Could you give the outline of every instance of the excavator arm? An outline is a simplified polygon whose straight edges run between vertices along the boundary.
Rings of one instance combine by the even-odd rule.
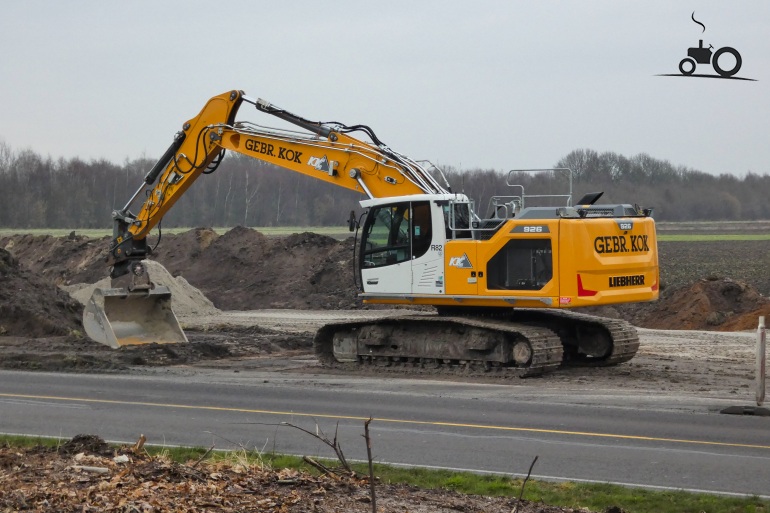
[[[395,152],[381,142],[370,128],[363,125],[347,126],[337,122],[327,123],[309,121],[260,99],[256,100],[244,95],[243,91],[232,91],[211,98],[197,116],[184,123],[168,150],[147,174],[143,182],[123,209],[114,212],[114,239],[107,260],[112,269],[112,278],[128,274],[133,263],[148,256],[146,237],[198,177],[214,171],[221,161],[226,149],[365,194],[370,199],[418,194],[447,192],[421,164]],[[244,102],[251,104],[260,112],[274,116],[305,130],[301,131],[271,128],[245,121],[236,122],[235,117]],[[136,215],[128,209],[143,194],[145,199]],[[358,131],[365,133],[373,142],[358,140],[348,134]]]

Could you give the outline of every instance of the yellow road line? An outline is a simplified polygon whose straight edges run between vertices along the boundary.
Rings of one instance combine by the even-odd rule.
[[[386,418],[377,417],[376,421],[385,423],[419,425],[427,426],[458,427],[476,429],[547,434],[553,434],[586,437],[662,442],[711,446],[763,449],[770,450],[770,445],[749,444],[643,436],[549,429],[490,425],[433,421],[426,421]],[[256,409],[190,405],[167,403],[157,403],[137,401],[123,401],[103,399],[0,393],[0,397],[23,399],[52,400],[67,402],[77,402],[126,405],[196,410],[219,411],[284,416],[366,421],[370,417],[348,416],[344,415],[290,412]]]

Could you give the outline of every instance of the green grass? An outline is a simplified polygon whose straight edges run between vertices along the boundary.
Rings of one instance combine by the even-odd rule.
[[[770,233],[766,234],[658,234],[658,240],[668,242],[703,242],[726,241],[759,241],[770,240]]]
[[[680,491],[655,491],[600,483],[552,482],[528,480],[523,498],[531,501],[572,508],[588,508],[593,511],[602,511],[611,506],[617,506],[629,513],[730,513],[747,512],[770,513],[770,501],[753,498],[737,498],[703,494],[696,494]],[[467,494],[519,497],[523,480],[496,475],[481,475],[438,470],[412,469],[375,465],[375,473],[383,482],[411,484],[423,488],[444,488]],[[356,465],[356,471],[367,473],[365,465]]]
[[[0,446],[19,447],[33,447],[37,446],[50,447],[56,447],[67,441],[63,439],[47,437],[37,437],[14,435],[0,435]]]
[[[680,491],[656,491],[599,483],[553,482],[529,480],[525,488],[524,499],[552,505],[575,508],[588,508],[593,511],[602,511],[611,506],[617,506],[630,513],[770,513],[770,501],[757,498],[739,498],[705,494],[697,494]],[[522,479],[496,475],[483,475],[470,473],[399,467],[375,464],[375,475],[384,483],[404,483],[422,488],[445,489],[475,495],[518,497],[522,486]],[[214,461],[229,461],[234,464],[251,465],[276,469],[287,468],[301,469],[316,474],[316,470],[303,462],[301,458],[294,456],[260,453],[256,451],[241,450],[228,452],[210,452],[206,458]],[[204,448],[164,447],[147,445],[146,450],[154,457],[160,455],[182,463],[197,461],[208,451]],[[0,436],[0,445],[19,447],[41,445],[55,447],[65,442],[61,439],[13,436]],[[363,463],[357,463],[352,466],[359,474],[368,475],[368,466]],[[332,467],[339,465],[336,460],[318,459],[327,466]],[[522,471],[529,462],[525,462],[517,471]]]

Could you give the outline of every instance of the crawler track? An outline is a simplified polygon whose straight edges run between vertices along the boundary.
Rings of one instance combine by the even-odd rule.
[[[612,366],[631,360],[637,352],[639,347],[639,339],[638,334],[634,326],[624,320],[607,318],[584,314],[566,310],[531,310],[523,309],[515,310],[510,319],[552,329],[558,333],[564,347],[564,366]],[[601,338],[607,345],[603,354],[590,356],[581,351],[581,338]]]
[[[615,365],[632,359],[640,344],[635,328],[627,322],[564,311],[517,310],[502,316],[451,316],[409,315],[369,321],[355,321],[326,324],[317,333],[314,340],[315,354],[323,365],[343,370],[371,370],[409,374],[453,374],[510,377],[531,377],[551,372],[562,365],[595,366]]]
[[[413,315],[372,321],[336,323],[324,326],[317,332],[314,342],[317,356],[324,365],[347,369],[354,365],[407,370],[418,373],[425,370],[429,372],[472,373],[480,372],[523,377],[539,375],[559,367],[563,357],[562,343],[556,333],[546,328],[496,319],[426,316]],[[526,361],[515,361],[512,350],[518,345],[524,348],[524,354],[530,353]]]

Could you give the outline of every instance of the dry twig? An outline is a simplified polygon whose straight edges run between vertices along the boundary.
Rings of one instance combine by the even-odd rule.
[[[77,465],[73,465],[72,468],[76,470],[80,470],[86,472],[100,474],[109,474],[109,469],[105,467],[85,466]]]
[[[518,509],[523,495],[525,486],[530,477],[532,471],[535,464],[539,457],[536,455],[531,464],[528,471],[527,475],[523,481],[521,489],[520,494],[514,507],[511,513],[518,513]]]
[[[302,460],[314,467],[321,472],[335,479],[339,479],[337,475],[335,474],[334,470],[327,467],[321,463],[307,456],[303,456]]]
[[[146,441],[146,438],[144,434],[140,434],[140,436],[138,440],[131,449],[131,451],[135,454],[139,454],[139,453],[143,448]]]
[[[316,434],[308,430],[293,424],[284,422],[282,424],[299,430],[310,435],[319,440],[328,446],[333,450],[344,469],[351,475],[355,475],[355,473],[350,466],[345,457],[337,439],[339,423],[337,423],[333,440],[330,440],[316,423]]]
[[[213,443],[212,445],[195,463],[190,466],[190,468],[194,469],[211,453],[215,446]]]
[[[371,447],[371,439],[369,433],[369,426],[373,419],[370,417],[365,423],[365,437],[367,449],[368,464],[369,468],[370,492],[372,508],[372,513],[376,513],[377,511],[376,505],[375,484],[375,480],[373,468],[373,463]]]

